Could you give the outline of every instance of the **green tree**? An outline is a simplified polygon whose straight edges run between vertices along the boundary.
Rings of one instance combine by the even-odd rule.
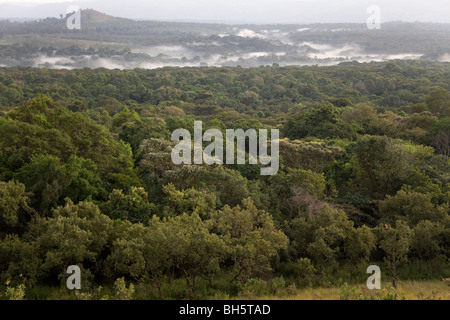
[[[369,260],[371,252],[376,249],[376,238],[370,229],[366,225],[356,229],[351,229],[344,241],[344,250],[348,260],[352,266],[356,268],[357,264],[362,262],[366,262]]]
[[[432,145],[435,149],[438,154],[442,154],[445,158],[446,162],[450,156],[450,117],[446,117],[437,121],[433,123],[432,127],[429,133],[429,139]]]
[[[113,219],[128,220],[134,223],[140,222],[146,224],[153,214],[154,206],[148,200],[148,195],[144,188],[140,187],[132,187],[129,192],[124,194],[122,190],[113,190],[110,194],[107,202],[103,203],[101,206],[103,212]]]
[[[441,240],[443,235],[444,227],[441,223],[437,222],[432,222],[427,220],[423,220],[417,224],[414,228],[414,236],[412,240],[410,254],[422,261],[430,260],[436,257],[442,251],[441,247],[443,244]]]
[[[286,249],[288,244],[288,239],[281,230],[277,230],[270,215],[264,211],[256,209],[251,199],[245,199],[242,204],[242,209],[239,205],[233,208],[226,206],[221,210],[214,213],[211,220],[212,226],[212,230],[218,234],[225,242],[229,257],[234,264],[235,279],[245,282],[252,277],[266,273],[271,271],[270,260],[282,249]]]
[[[97,166],[91,159],[85,159],[75,156],[71,156],[65,165],[64,168],[70,180],[69,184],[63,191],[62,198],[69,198],[76,203],[82,201],[104,199],[106,196],[107,192],[104,188],[101,178],[98,172]]]
[[[224,257],[224,246],[223,242],[217,235],[210,233],[206,225],[197,214],[188,215],[184,214],[163,221],[155,217],[150,221],[150,229],[155,228],[161,230],[165,240],[164,247],[170,259],[173,266],[182,274],[186,281],[189,299],[193,299],[195,278],[200,277],[209,278],[220,270],[220,263]]]
[[[428,193],[426,194],[415,192],[406,192],[400,189],[395,196],[387,196],[386,199],[379,202],[379,210],[383,223],[393,223],[398,220],[402,220],[406,222],[411,226],[417,225],[420,221],[427,220],[435,222],[442,221],[448,215],[449,205],[447,202],[440,206],[436,206],[432,201],[432,195]]]
[[[402,142],[398,140],[393,140],[387,137],[369,136],[363,136],[358,138],[357,144],[355,149],[357,164],[360,169],[360,176],[357,181],[361,184],[357,186],[366,191],[371,198],[379,199],[384,198],[386,194],[394,194],[402,185],[411,169],[414,157],[408,150],[406,145]]]
[[[51,209],[56,207],[64,189],[70,184],[71,180],[59,158],[49,155],[36,155],[31,159],[30,163],[23,166],[17,174],[17,178],[27,186],[27,190],[33,193],[32,203],[34,208],[38,209],[44,216],[50,213]]]
[[[350,221],[344,211],[336,209],[325,203],[321,203],[313,210],[302,214],[290,222],[286,221],[285,226],[286,232],[291,240],[290,249],[295,259],[303,257],[308,257],[319,270],[323,271],[326,266],[332,266],[337,262],[337,258],[343,250],[343,245],[346,238],[353,227],[353,222]]]
[[[438,88],[427,98],[426,103],[429,111],[430,111],[434,114],[440,118],[446,117],[450,117],[450,92],[442,88]]]
[[[170,258],[167,249],[167,240],[163,230],[158,223],[151,222],[148,228],[139,223],[135,224],[128,221],[124,221],[119,224],[114,232],[115,239],[112,244],[111,252],[106,260],[106,270],[108,270],[108,277],[113,278],[124,275],[138,281],[142,282],[148,279],[153,281],[158,291],[160,298],[164,299],[162,291],[162,281],[164,273],[170,268],[171,264]]]
[[[107,254],[107,249],[110,245],[113,228],[113,223],[110,218],[102,214],[99,209],[95,204],[87,202],[82,202],[76,205],[69,200],[64,207],[60,207],[54,210],[52,218],[42,218],[35,223],[30,230],[30,235],[34,237],[38,247],[37,252],[42,259],[42,263],[40,269],[43,277],[51,283],[66,276],[65,271],[68,266],[73,265],[78,265],[82,270],[82,283],[84,279],[87,287],[90,280],[91,281],[94,274],[101,278],[103,277],[104,263],[103,257]]]
[[[8,235],[0,240],[0,280],[4,283],[7,281],[12,281],[12,283],[17,285],[25,279],[30,286],[36,285],[39,279],[40,273],[40,268],[42,264],[42,260],[38,253],[39,248],[36,242],[21,238],[17,235]]]
[[[194,188],[178,191],[172,183],[163,187],[166,197],[164,203],[164,216],[173,216],[180,215],[184,213],[193,214],[191,213],[198,214],[203,219],[208,219],[216,209],[217,204],[216,195],[206,190],[198,190]]]
[[[380,227],[382,240],[380,242],[380,248],[386,253],[385,260],[391,272],[392,276],[392,285],[396,288],[397,271],[399,264],[407,260],[408,254],[411,244],[414,233],[408,226],[404,221],[398,220],[397,219],[395,227],[391,226],[386,227],[384,226]]]
[[[328,105],[302,113],[298,118],[289,119],[283,129],[284,135],[291,139],[301,139],[307,137],[314,137],[323,139],[328,138],[340,138],[353,139],[356,137],[356,133],[351,126],[343,122],[334,106],[329,105]]]
[[[6,182],[0,181],[0,234],[10,232],[15,230],[24,228],[29,219],[30,214],[32,213],[32,209],[28,205],[29,198],[25,193],[25,185],[22,184],[16,181],[12,181]]]

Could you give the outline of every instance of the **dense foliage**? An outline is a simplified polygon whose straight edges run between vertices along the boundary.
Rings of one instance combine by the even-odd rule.
[[[449,201],[450,64],[408,61],[325,67],[199,68],[166,68],[154,70],[60,70],[0,67],[0,281],[14,286],[25,283],[27,287],[54,286],[65,282],[67,266],[76,264],[82,268],[84,291],[102,285],[125,285],[118,278],[154,288],[146,297],[163,298],[196,298],[239,294],[269,281],[272,287],[339,284],[365,275],[367,264],[379,264],[394,280],[398,277],[420,279],[449,277],[450,239]],[[172,164],[170,133],[177,128],[193,130],[193,120],[202,120],[205,128],[279,128],[282,135],[280,143],[281,171],[275,176],[260,176],[258,166],[246,165],[235,166],[177,165]],[[178,289],[182,280],[186,288]]]

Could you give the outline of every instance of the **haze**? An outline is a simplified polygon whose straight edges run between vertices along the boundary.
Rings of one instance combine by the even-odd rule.
[[[131,0],[127,1],[109,0],[64,1],[54,0],[24,0],[20,1],[0,0],[0,18],[39,19],[49,17],[56,17],[65,12],[68,6],[72,4],[79,5],[82,9],[91,8],[115,16],[143,20],[193,21],[202,22],[273,24],[278,23],[288,24],[353,22],[358,23],[365,22],[369,16],[366,11],[370,5],[378,5],[382,11],[382,21],[410,21],[450,23],[450,1],[446,0],[337,0],[232,0],[168,0],[164,1],[156,0]]]

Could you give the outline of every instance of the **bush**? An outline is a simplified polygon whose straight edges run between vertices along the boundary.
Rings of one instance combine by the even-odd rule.
[[[356,287],[349,288],[347,283],[344,283],[341,287],[339,292],[340,300],[405,300],[405,294],[403,291],[399,291],[389,286],[384,289],[374,291],[366,289],[359,292]]]
[[[255,278],[251,278],[243,285],[242,286],[240,292],[243,296],[248,298],[251,299],[262,296],[267,293],[267,282],[263,280]]]
[[[118,300],[130,300],[132,299],[135,292],[135,289],[134,284],[131,283],[128,287],[126,283],[124,277],[117,279],[114,284],[115,294],[115,299]]]
[[[24,284],[19,284],[18,286],[14,287],[7,286],[6,291],[6,295],[9,299],[10,300],[24,300],[26,291],[26,288]],[[9,282],[7,282],[7,285],[9,285]]]

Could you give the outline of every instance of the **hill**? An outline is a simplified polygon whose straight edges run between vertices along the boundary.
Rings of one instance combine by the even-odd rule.
[[[356,61],[361,62],[399,60],[416,60],[445,62],[450,60],[450,24],[392,22],[383,24],[381,30],[368,30],[366,24],[322,24],[300,25],[285,24],[273,25],[237,25],[150,21],[139,21],[111,16],[92,9],[86,9],[81,12],[81,30],[71,30],[66,26],[69,15],[29,22],[0,21],[0,48],[1,66],[24,66],[66,68],[95,68],[100,67],[125,69],[142,68],[154,68],[166,66],[231,66],[258,67],[262,65],[334,65],[339,63]]]

